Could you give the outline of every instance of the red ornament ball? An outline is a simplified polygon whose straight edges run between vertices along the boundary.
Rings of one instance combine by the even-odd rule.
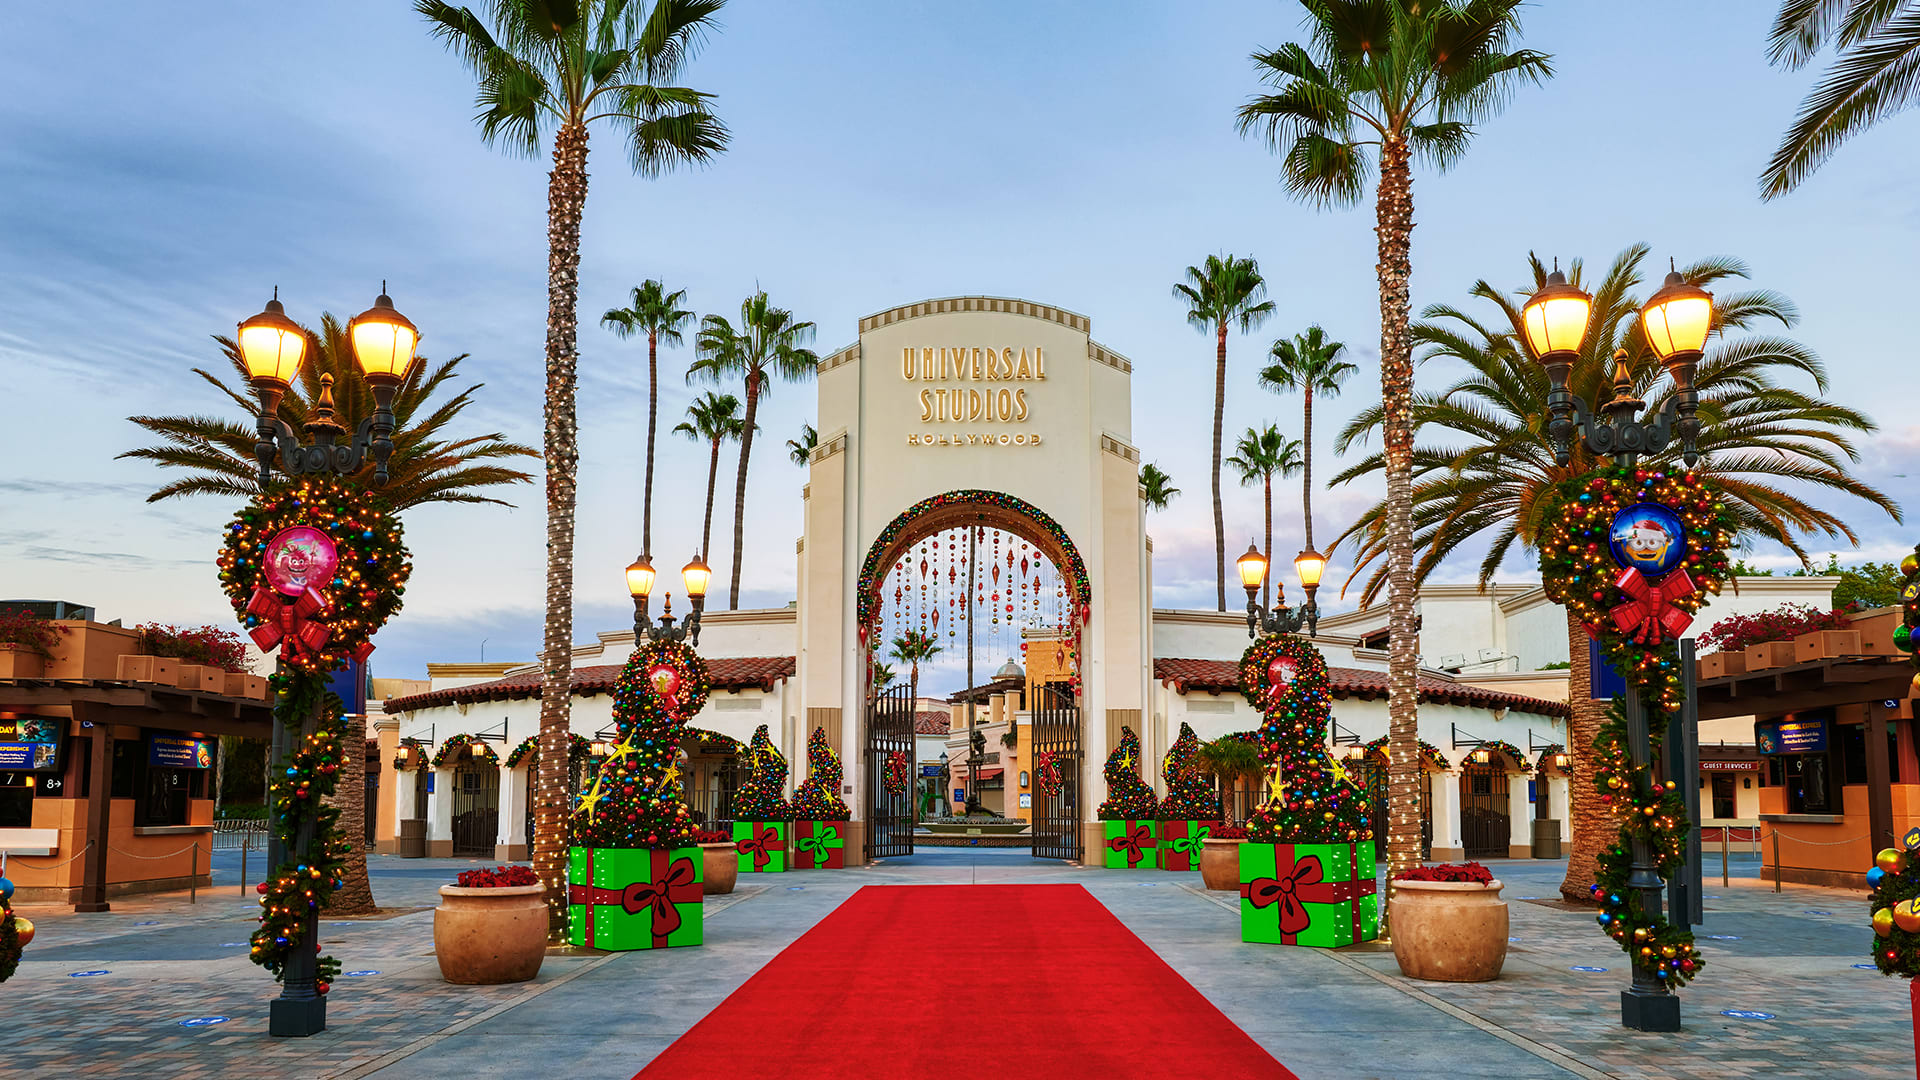
[[[656,694],[664,698],[671,699],[676,696],[680,686],[680,675],[673,666],[662,664],[649,669],[647,675],[649,683]]]

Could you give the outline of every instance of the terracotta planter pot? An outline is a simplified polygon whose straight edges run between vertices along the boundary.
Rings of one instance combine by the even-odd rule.
[[[1390,883],[1389,920],[1394,955],[1404,976],[1423,980],[1461,982],[1489,981],[1498,978],[1507,952],[1509,919],[1507,904],[1499,895],[1502,885],[1497,879],[1491,883],[1398,881]]]
[[[1241,846],[1246,842],[1238,839],[1220,839],[1209,837],[1204,841],[1199,867],[1205,886],[1210,890],[1230,891],[1237,892],[1240,884],[1239,855]]]
[[[697,845],[703,850],[703,895],[727,894],[734,891],[738,875],[738,859],[734,844],[730,841],[714,843],[704,843]]]
[[[21,649],[17,649],[5,644],[0,644],[0,679],[29,679],[43,677],[45,669],[45,660],[39,654]]]
[[[434,911],[434,941],[436,958],[445,981],[467,985],[497,984],[530,980],[537,975],[545,955],[549,910],[544,899],[545,887],[537,885],[491,888],[440,887],[441,904]]]

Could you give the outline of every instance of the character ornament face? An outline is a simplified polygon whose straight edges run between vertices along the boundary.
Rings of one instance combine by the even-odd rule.
[[[276,534],[269,543],[265,559],[265,572],[269,583],[278,593],[293,597],[302,596],[310,590],[317,592],[332,581],[337,562],[337,551],[332,539],[317,529],[301,526],[284,530]]]
[[[1672,571],[1684,558],[1686,551],[1684,527],[1670,508],[1656,504],[1642,503],[1625,508],[1615,516],[1610,529],[1611,550],[1616,563],[1624,569],[1636,569],[1649,579],[1657,579]]]

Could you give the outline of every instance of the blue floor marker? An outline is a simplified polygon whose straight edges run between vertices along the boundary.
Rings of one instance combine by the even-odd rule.
[[[89,970],[69,973],[69,977],[90,977],[103,976],[111,974],[110,970]]]
[[[1510,943],[1521,941],[1521,937],[1510,937],[1507,939]]]
[[[345,977],[362,977],[375,976],[382,973],[377,970],[357,970],[353,971],[348,971],[343,973]]]
[[[1774,1014],[1761,1011],[1732,1009],[1722,1010],[1721,1015],[1736,1019],[1759,1020],[1771,1020],[1776,1018]]]
[[[1834,913],[1830,911],[1808,909],[1804,911],[1805,914],[1817,916],[1830,916]]]
[[[1741,940],[1741,936],[1737,935],[1711,934],[1713,935],[1705,935],[1709,940],[1726,941],[1734,941]]]
[[[1571,966],[1570,970],[1579,972],[1594,973],[1603,973],[1609,969],[1602,967],[1581,965]]]
[[[219,947],[223,948],[242,947],[250,946],[250,942],[243,941],[239,942],[234,942],[220,943]]]
[[[194,1027],[212,1026],[228,1022],[229,1018],[224,1016],[210,1016],[186,1019],[179,1021],[179,1026]]]
[[[1856,963],[1850,966],[1855,969],[1870,970],[1878,970],[1877,964]]]
[[[130,925],[137,927],[153,926],[159,924],[157,920],[145,921],[135,922]]]

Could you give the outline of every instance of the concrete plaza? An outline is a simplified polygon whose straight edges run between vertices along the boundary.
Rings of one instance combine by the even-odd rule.
[[[255,904],[240,892],[237,856],[221,852],[211,892],[116,900],[113,912],[79,916],[57,908],[21,908],[40,928],[16,975],[0,992],[13,1037],[4,1058],[7,1077],[461,1077],[565,1074],[571,1080],[625,1080],[846,897],[863,885],[1010,882],[1077,882],[1301,1078],[1911,1076],[1914,1064],[1905,985],[1862,968],[1871,936],[1862,897],[1846,891],[1760,884],[1753,860],[1736,858],[1731,884],[1709,877],[1701,948],[1709,963],[1697,985],[1682,992],[1684,1030],[1676,1035],[1631,1034],[1618,1027],[1618,993],[1628,977],[1623,955],[1597,931],[1590,913],[1557,902],[1562,862],[1498,861],[1493,869],[1507,885],[1513,936],[1503,978],[1490,984],[1435,984],[1402,979],[1389,953],[1246,945],[1237,940],[1237,898],[1202,890],[1196,873],[1098,871],[1036,860],[1020,850],[945,849],[854,870],[746,877],[734,895],[708,898],[706,946],[652,953],[552,953],[535,982],[503,987],[455,987],[440,981],[430,943],[434,889],[480,861],[373,859],[375,894],[393,915],[322,922],[325,947],[346,965],[329,999],[329,1031],[308,1040],[273,1040],[264,1034],[272,980],[245,959]],[[1045,1036],[1045,1017],[1002,1016],[971,1006],[953,1009],[957,1041],[977,1021],[997,1046]],[[995,913],[927,912],[925,933],[957,947],[992,949]],[[937,1011],[954,999],[929,971],[925,995],[899,1008]]]

